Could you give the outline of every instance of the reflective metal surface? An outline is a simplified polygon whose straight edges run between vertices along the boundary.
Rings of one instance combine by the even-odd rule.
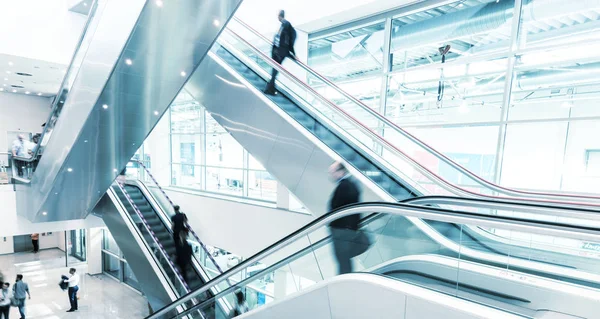
[[[104,41],[93,51],[91,47],[73,91],[34,176],[29,190],[23,190],[29,196],[20,196],[19,210],[25,212],[32,221],[51,221],[83,218],[88,214],[111,184],[117,175],[140,146],[211,46],[221,30],[239,4],[240,0],[213,1],[209,0],[147,2],[138,0],[124,1],[110,0],[106,9],[115,16],[105,13],[101,23],[107,23],[106,30],[97,29]],[[124,47],[115,48],[119,39],[123,39]],[[112,50],[101,49],[101,44],[108,45]],[[101,75],[108,72],[109,76],[105,82]],[[91,68],[90,72],[82,73],[85,66]],[[135,27],[130,31],[139,13]],[[115,62],[115,51],[118,57]]]
[[[328,179],[327,169],[338,156],[319,140],[308,132],[271,101],[239,75],[217,56],[212,53],[202,62],[185,87],[188,92],[211,113],[214,119],[222,126],[279,181],[283,183],[314,214],[318,216],[328,211],[327,203],[335,185]],[[363,199],[368,200],[380,200],[368,187],[363,187]]]

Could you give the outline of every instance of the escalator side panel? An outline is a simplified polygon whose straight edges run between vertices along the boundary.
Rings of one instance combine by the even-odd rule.
[[[213,54],[210,54],[200,65],[186,86],[189,93],[210,112],[217,122],[221,125],[254,157],[274,176],[296,195],[313,214],[318,215],[325,213],[330,195],[335,185],[328,179],[327,170],[333,160],[339,157],[325,145],[276,106],[272,106],[272,102],[240,76],[225,63]],[[380,197],[367,187],[363,187],[363,200],[380,200]]]
[[[153,310],[158,310],[171,302],[172,298],[164,285],[164,281],[157,272],[147,248],[138,239],[135,235],[130,226],[136,227],[128,223],[118,211],[116,205],[111,199],[106,193],[93,211],[101,215],[107,227],[111,233],[133,272],[138,280],[140,287]]]
[[[57,152],[57,162],[52,165],[54,175],[49,176],[35,172],[34,179],[48,179],[39,185],[39,195],[30,211],[34,221],[51,221],[83,218],[88,214],[112,183],[119,172],[132,157],[176,97],[197,65],[202,61],[227,22],[240,4],[241,0],[191,0],[187,1],[165,1],[159,5],[154,1],[145,1],[133,32],[122,30],[129,36],[98,98],[85,100],[88,116],[73,121],[78,126],[61,147],[51,147],[48,152]],[[60,191],[70,196],[53,196]],[[122,1],[110,1],[121,5]],[[42,211],[49,212],[45,216]]]

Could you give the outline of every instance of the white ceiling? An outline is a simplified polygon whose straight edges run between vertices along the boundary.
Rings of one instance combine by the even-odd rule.
[[[26,94],[46,96],[54,96],[58,91],[66,70],[66,65],[16,56],[4,54],[0,54],[0,91],[9,93]],[[29,74],[32,76],[22,75],[17,73]],[[16,86],[21,86],[24,88],[14,87]]]

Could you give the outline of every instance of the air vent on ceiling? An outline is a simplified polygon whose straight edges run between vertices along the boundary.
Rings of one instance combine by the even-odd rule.
[[[17,88],[21,89],[25,87],[24,86],[16,85],[11,85],[12,88]]]
[[[26,73],[18,72],[15,74],[22,76],[32,76],[32,74]]]

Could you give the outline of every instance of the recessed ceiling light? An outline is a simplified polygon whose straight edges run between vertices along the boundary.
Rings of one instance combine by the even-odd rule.
[[[89,140],[84,140],[84,143],[87,143],[88,141]]]
[[[181,71],[180,74],[183,78],[184,77],[187,75],[185,71]]]
[[[39,93],[36,95],[41,96],[42,96],[42,93]]]
[[[13,89],[12,92],[15,93],[18,91],[15,89]]]
[[[85,6],[89,5],[85,2],[82,4]]]
[[[103,109],[108,109],[108,105],[106,104],[104,104],[102,105]]]
[[[4,78],[5,82],[6,81],[10,80],[8,78]]]
[[[130,59],[126,59],[125,62],[127,65],[132,65],[132,60]]]
[[[25,94],[27,94],[27,95],[31,93],[28,91],[26,91]]]
[[[159,112],[158,111],[154,111],[154,115],[159,115]]]
[[[61,100],[61,101],[58,102],[61,103],[61,104],[65,102]]]
[[[3,84],[4,87],[8,86],[6,85],[8,84]]]
[[[4,91],[4,88],[0,88],[0,91]]]
[[[43,211],[45,212],[42,212],[43,215],[47,215],[47,212]]]
[[[9,67],[10,66],[13,66],[13,62],[8,62]]]
[[[112,170],[115,172],[119,171],[115,168],[115,169]]]
[[[215,19],[213,22],[213,23],[215,26],[219,26],[220,24],[219,20]]]
[[[11,71],[6,71],[7,74],[11,74]]]
[[[72,168],[68,168],[67,170],[68,172],[72,172],[74,170]]]
[[[159,0],[157,0],[156,3],[156,4],[158,7],[162,7],[163,5],[163,1]]]

